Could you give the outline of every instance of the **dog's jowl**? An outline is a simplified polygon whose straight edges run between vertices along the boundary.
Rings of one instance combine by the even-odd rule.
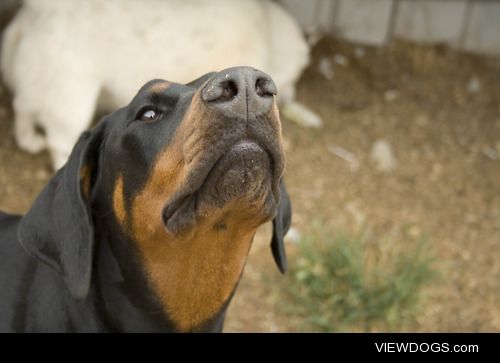
[[[279,115],[275,100],[276,88],[269,75],[248,67],[238,67],[206,75],[186,85],[156,79],[144,85],[129,105],[104,118],[94,129],[83,134],[74,148],[67,164],[56,174],[24,216],[0,215],[0,331],[69,332],[110,331],[162,332],[221,331],[226,310],[240,278],[256,229],[267,221],[273,221],[272,253],[280,270],[285,272],[286,266],[283,238],[290,224],[291,206],[283,181],[284,162]]]

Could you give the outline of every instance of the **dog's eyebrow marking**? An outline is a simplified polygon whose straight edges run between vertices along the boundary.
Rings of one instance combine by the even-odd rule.
[[[153,93],[161,93],[171,86],[171,83],[167,81],[159,81],[155,83],[152,86],[148,88],[148,92],[149,91]]]

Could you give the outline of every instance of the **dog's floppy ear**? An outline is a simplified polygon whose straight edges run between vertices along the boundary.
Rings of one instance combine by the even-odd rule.
[[[61,168],[37,198],[32,207],[22,219],[19,226],[18,233],[19,241],[27,253],[58,271],[62,276],[72,296],[77,299],[84,299],[87,295],[90,286],[94,235],[93,222],[90,203],[92,182],[92,177],[96,169],[103,130],[103,126],[99,125],[94,130],[83,133],[74,148],[65,166]]]
[[[273,220],[273,231],[271,244],[271,248],[274,259],[279,269],[283,273],[285,273],[287,269],[287,261],[284,243],[284,237],[288,231],[291,223],[291,217],[292,211],[290,199],[283,179],[280,182],[280,200],[276,217]]]

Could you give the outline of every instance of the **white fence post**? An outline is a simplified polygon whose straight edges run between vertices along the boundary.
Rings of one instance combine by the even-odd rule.
[[[466,0],[451,1],[447,0],[443,1],[438,0],[426,1],[400,0],[397,18],[396,20],[394,37],[403,38],[419,42],[434,43],[445,43],[455,47],[459,46],[462,32],[462,28],[466,14],[467,4]]]
[[[335,17],[334,28],[336,33],[342,37],[355,42],[373,45],[382,45],[386,40],[388,32],[392,10],[393,0],[338,0]]]
[[[469,24],[467,24],[467,30],[464,36],[464,48],[469,51],[478,52],[487,54],[500,55],[500,2],[486,1],[477,1],[472,3],[469,16]]]

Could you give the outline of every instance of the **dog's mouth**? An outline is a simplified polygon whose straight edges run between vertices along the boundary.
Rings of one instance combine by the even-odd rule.
[[[218,160],[208,175],[200,190],[200,202],[206,204],[220,208],[230,201],[239,198],[258,198],[262,188],[266,187],[270,187],[271,171],[271,161],[268,153],[260,145],[253,141],[244,139],[232,146],[227,153]]]
[[[243,138],[225,149],[212,160],[198,168],[194,168],[191,179],[195,180],[176,193],[163,209],[163,221],[168,231],[175,235],[190,229],[200,217],[209,217],[216,209],[220,210],[234,201],[239,201],[239,208],[249,209],[260,206],[262,214],[270,214],[275,208],[279,199],[278,184],[281,170],[276,170],[275,157],[261,142],[247,138]]]

